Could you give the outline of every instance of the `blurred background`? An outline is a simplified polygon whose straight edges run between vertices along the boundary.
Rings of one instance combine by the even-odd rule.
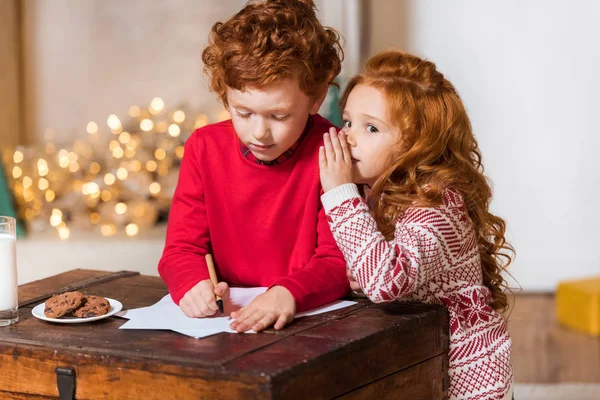
[[[207,87],[200,56],[212,25],[235,14],[246,2],[241,0],[0,0],[0,138],[5,179],[0,178],[0,214],[19,213],[23,230],[18,247],[19,280],[20,284],[75,268],[115,270],[127,269],[155,275],[164,240],[164,226],[185,140],[194,128],[229,117]],[[344,35],[346,58],[339,83],[358,72],[368,57],[388,48],[402,49],[432,60],[459,90],[468,110],[483,153],[483,161],[494,188],[493,211],[507,220],[508,238],[518,252],[508,276],[511,287],[522,288],[512,314],[517,381],[530,384],[525,398],[550,398],[536,384],[563,383],[560,390],[576,390],[559,398],[587,398],[586,389],[597,394],[600,377],[600,345],[598,339],[566,330],[555,323],[553,293],[560,281],[600,275],[598,196],[600,192],[600,111],[600,46],[599,3],[594,1],[535,0],[523,1],[509,0],[436,2],[432,0],[316,0],[322,22],[339,30]],[[337,93],[332,91],[321,112],[335,121]],[[562,396],[555,387],[552,394]]]

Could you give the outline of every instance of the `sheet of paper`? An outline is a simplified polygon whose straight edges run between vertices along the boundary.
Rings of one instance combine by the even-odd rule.
[[[188,318],[179,307],[172,300],[168,294],[152,306],[129,310],[116,314],[130,320],[120,327],[120,329],[139,329],[172,330],[182,334],[198,338],[209,336],[217,333],[224,332],[237,333],[228,327],[232,321],[230,314],[240,308],[249,304],[257,296],[267,291],[267,287],[258,287],[254,288],[232,288],[229,300],[224,303],[224,317],[217,313],[214,317],[200,318]],[[309,311],[297,314],[296,318],[328,312],[350,306],[357,303],[352,301],[338,301]],[[255,333],[250,330],[246,333]]]

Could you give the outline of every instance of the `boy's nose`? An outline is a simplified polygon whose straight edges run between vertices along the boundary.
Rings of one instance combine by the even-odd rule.
[[[255,126],[254,133],[254,138],[262,142],[270,137],[270,131],[269,127],[265,124],[260,123]]]

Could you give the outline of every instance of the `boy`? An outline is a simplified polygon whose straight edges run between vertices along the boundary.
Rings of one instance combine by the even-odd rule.
[[[231,120],[201,128],[188,139],[170,215],[164,252],[159,264],[159,272],[169,289],[173,299],[189,317],[207,317],[217,311],[215,295],[228,297],[228,284],[247,286],[269,286],[269,290],[255,299],[251,304],[234,313],[231,327],[239,332],[263,330],[274,324],[275,329],[280,329],[293,319],[296,312],[316,307],[342,297],[349,289],[344,260],[331,234],[319,199],[321,191],[318,167],[318,149],[322,142],[322,134],[332,125],[317,114],[328,87],[341,69],[341,50],[337,32],[323,27],[317,19],[313,1],[276,0],[250,3],[227,22],[214,24],[208,46],[203,53],[204,68],[211,80],[211,86],[231,114]],[[210,281],[204,257],[208,253],[212,254],[222,282],[215,288]]]

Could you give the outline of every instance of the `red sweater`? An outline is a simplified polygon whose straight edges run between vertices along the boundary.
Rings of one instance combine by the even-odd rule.
[[[334,301],[345,295],[349,290],[345,261],[332,236],[320,199],[321,191],[318,164],[318,149],[322,142],[322,134],[332,126],[326,119],[316,115],[310,130],[290,159],[276,165],[261,165],[245,158],[241,153],[239,140],[230,121],[206,126],[195,131],[185,144],[185,152],[169,218],[165,248],[157,269],[176,303],[198,282],[209,278],[204,256],[209,251],[213,256],[220,280],[234,286],[268,286],[279,285],[288,289],[296,300],[297,311],[302,311]]]

